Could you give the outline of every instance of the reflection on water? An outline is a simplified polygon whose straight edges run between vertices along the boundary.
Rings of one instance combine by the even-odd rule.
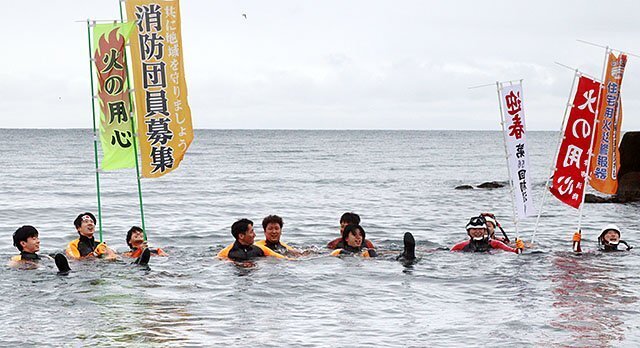
[[[557,312],[557,318],[551,321],[551,325],[555,328],[563,330],[570,334],[570,341],[578,346],[593,347],[605,347],[615,345],[624,340],[625,336],[625,324],[619,314],[637,301],[636,296],[627,296],[622,289],[626,285],[619,278],[623,266],[617,263],[620,259],[619,255],[598,253],[574,254],[570,253],[560,254],[553,258],[554,271],[551,280],[554,285],[553,292],[555,301],[553,305]]]
[[[123,262],[70,262],[73,272],[64,278],[56,275],[52,261],[27,272],[0,266],[0,346],[274,346],[316,347],[539,346],[640,346],[640,312],[636,309],[640,288],[638,250],[622,255],[570,255],[571,233],[577,221],[575,211],[549,198],[536,238],[538,253],[513,254],[499,252],[492,255],[452,253],[447,249],[467,236],[464,228],[470,217],[487,210],[495,213],[509,235],[513,235],[512,210],[508,187],[489,190],[453,190],[459,185],[507,179],[501,133],[441,131],[229,131],[197,130],[193,146],[178,170],[163,178],[142,181],[147,231],[152,245],[165,249],[171,256],[152,259],[148,270]],[[0,130],[0,261],[16,254],[10,235],[20,225],[31,224],[39,228],[42,253],[58,252],[77,235],[72,222],[79,212],[96,210],[92,136],[90,130]],[[258,221],[272,213],[285,218],[284,241],[317,254],[298,261],[262,260],[243,266],[215,259],[216,253],[231,242],[230,224],[243,216],[256,221],[258,240],[263,236]],[[104,235],[110,246],[122,252],[127,249],[124,239],[127,229],[140,223],[135,169],[101,173]],[[339,216],[346,211],[359,212],[368,237],[381,249],[379,259],[327,257],[326,243],[337,236]],[[638,204],[614,205],[585,205],[583,230],[584,248],[595,244],[595,233],[605,221],[620,224],[632,245],[637,243]],[[558,134],[532,131],[528,137],[536,199],[540,198]],[[414,234],[419,262],[407,265],[396,261],[405,231]],[[521,237],[529,239],[536,219],[520,220]]]

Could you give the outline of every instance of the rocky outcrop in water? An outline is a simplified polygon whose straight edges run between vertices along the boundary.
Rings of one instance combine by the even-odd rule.
[[[505,182],[492,181],[490,182],[485,182],[479,185],[477,185],[477,188],[484,189],[492,189],[505,187],[507,183]],[[475,188],[471,185],[461,185],[454,188],[457,190],[471,190]]]
[[[640,153],[640,132],[627,132],[623,137],[619,148],[620,154],[620,160],[621,166],[618,175],[618,189],[616,194],[609,197],[602,197],[591,194],[585,195],[585,202],[590,203],[624,203],[640,201],[640,156],[637,155]]]
[[[489,182],[485,182],[477,186],[479,188],[486,189],[490,189],[501,188],[505,186],[507,184],[504,182],[493,181]]]

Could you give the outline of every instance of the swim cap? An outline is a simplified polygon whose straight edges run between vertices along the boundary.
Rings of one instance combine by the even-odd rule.
[[[486,223],[484,218],[480,216],[476,217],[472,217],[469,222],[466,226],[467,231],[472,228],[480,228],[487,229]]]
[[[486,222],[490,222],[495,226],[493,227],[497,226],[497,222],[496,221],[492,216],[488,215],[485,215],[483,216]]]

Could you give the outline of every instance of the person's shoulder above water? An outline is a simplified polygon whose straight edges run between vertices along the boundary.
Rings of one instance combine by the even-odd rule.
[[[517,247],[513,248],[500,241],[489,237],[487,226],[485,218],[482,216],[472,217],[466,227],[467,234],[470,238],[468,240],[458,243],[451,248],[451,251],[476,252],[487,252],[493,249],[497,249],[517,253],[524,248],[524,243],[520,240],[516,240]]]
[[[126,238],[126,242],[130,249],[130,251],[124,253],[121,255],[128,257],[134,258],[138,258],[141,256],[144,249],[149,249],[151,254],[155,256],[169,256],[163,249],[159,248],[149,248],[146,240],[145,239],[144,231],[140,227],[136,226],[132,226],[127,233]]]
[[[29,225],[24,225],[16,230],[13,234],[13,244],[21,254],[11,257],[9,265],[14,267],[21,266],[25,266],[28,268],[35,267],[40,259],[40,257],[37,253],[40,249],[39,231],[34,227]]]
[[[598,237],[598,251],[607,252],[629,251],[634,248],[625,241],[621,239],[621,230],[616,224],[609,224],[602,229],[600,234]],[[574,252],[581,253],[582,251],[581,245],[582,235],[581,231],[579,231],[574,233],[572,240]]]
[[[353,224],[345,227],[342,233],[341,247],[333,251],[330,255],[334,256],[347,255],[358,255],[366,258],[371,257],[377,257],[377,252],[372,248],[367,248],[364,242],[366,235],[365,229],[358,225],[353,225]]]
[[[9,265],[13,267],[22,267],[28,269],[36,268],[41,258],[38,254],[40,247],[39,232],[35,227],[28,225],[24,225],[16,230],[13,235],[13,244],[21,254],[12,257]],[[55,264],[58,269],[58,274],[67,274],[71,270],[67,260],[62,254],[55,254]],[[52,257],[46,256],[47,260]]]
[[[284,256],[273,251],[266,247],[254,245],[255,234],[252,221],[247,219],[240,219],[231,226],[231,233],[235,240],[234,242],[223,249],[217,254],[217,258],[228,259],[235,261],[245,261],[260,257],[269,256],[279,258],[285,258]]]
[[[77,259],[81,259],[93,257],[102,257],[108,260],[114,260],[117,258],[116,253],[103,242],[95,241],[94,237],[96,220],[95,216],[88,211],[77,216],[74,221],[74,225],[79,236],[79,237],[68,244],[66,250],[66,254],[70,257]]]

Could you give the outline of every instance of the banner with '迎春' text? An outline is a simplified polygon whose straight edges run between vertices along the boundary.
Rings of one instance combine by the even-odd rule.
[[[535,209],[533,204],[532,185],[529,172],[529,167],[528,150],[526,142],[526,136],[525,115],[523,103],[522,83],[516,84],[499,84],[499,96],[503,115],[505,143],[512,186],[515,205],[518,218],[524,218],[535,214]]]

